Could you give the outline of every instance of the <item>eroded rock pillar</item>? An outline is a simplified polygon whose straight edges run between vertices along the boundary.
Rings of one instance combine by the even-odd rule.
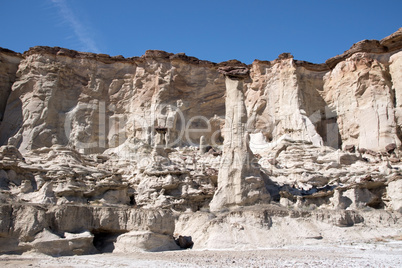
[[[266,189],[263,181],[259,174],[259,169],[254,165],[258,165],[256,161],[253,161],[253,155],[249,147],[249,136],[246,128],[247,124],[247,113],[244,101],[243,84],[244,79],[248,77],[249,70],[244,67],[223,67],[218,70],[226,76],[226,96],[225,105],[226,109],[225,122],[225,126],[222,131],[224,136],[224,143],[222,159],[219,170],[218,179],[218,187],[210,204],[210,209],[213,211],[226,207],[234,206],[251,205],[261,202],[265,202],[269,201],[269,195]]]

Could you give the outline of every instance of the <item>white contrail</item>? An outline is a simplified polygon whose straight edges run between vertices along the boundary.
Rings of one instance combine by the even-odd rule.
[[[59,10],[62,16],[70,26],[74,32],[78,39],[82,44],[84,50],[96,53],[100,53],[100,49],[96,45],[94,40],[90,37],[88,33],[89,31],[83,24],[76,16],[72,10],[67,4],[65,0],[51,0]]]

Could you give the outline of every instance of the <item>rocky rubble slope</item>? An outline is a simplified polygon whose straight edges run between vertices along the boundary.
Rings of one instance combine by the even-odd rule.
[[[296,60],[288,53],[281,54],[275,61],[254,61],[250,66],[234,60],[216,64],[187,56],[183,53],[173,54],[161,51],[148,51],[141,57],[128,58],[72,51],[63,48],[35,47],[21,55],[5,49],[0,49],[0,253],[17,253],[32,250],[52,255],[168,250],[182,248],[254,248],[313,242],[322,243],[343,240],[368,240],[383,236],[396,237],[401,234],[402,192],[401,134],[402,76],[402,29],[380,41],[366,40],[353,45],[351,49],[323,64],[314,64]]]

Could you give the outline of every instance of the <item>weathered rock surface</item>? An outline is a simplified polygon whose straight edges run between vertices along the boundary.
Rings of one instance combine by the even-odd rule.
[[[402,213],[402,200],[401,196],[402,188],[402,180],[399,178],[398,180],[392,181],[388,183],[387,192],[388,196],[390,199],[391,204],[389,205],[391,206],[393,210],[398,211]]]
[[[150,142],[155,134],[154,127],[159,126],[169,128],[169,142],[172,146],[197,144],[203,131],[189,131],[186,139],[177,139],[179,132],[193,116],[203,116],[208,120],[214,117],[224,115],[224,102],[220,100],[224,93],[224,80],[211,64],[202,62],[190,63],[186,61],[187,57],[162,57],[156,53],[148,53],[143,58],[105,61],[98,60],[97,56],[70,52],[64,49],[48,48],[32,48],[26,53],[17,73],[20,78],[14,84],[7,106],[5,120],[0,127],[0,143],[5,144],[9,143],[15,145],[23,152],[38,148],[56,145],[69,146],[86,153],[100,153],[109,148],[114,148],[122,144],[128,139],[138,138]],[[208,123],[198,118],[190,122],[194,125]]]
[[[18,246],[23,247],[32,248],[33,251],[53,256],[70,255],[70,254],[79,255],[94,253],[96,252],[93,243],[93,235],[88,232],[85,232],[76,234],[70,233],[66,233],[61,237],[53,233],[46,229],[42,231],[35,236],[35,240],[31,242],[22,243]]]
[[[363,148],[378,151],[383,151],[388,144],[395,143],[400,147],[400,140],[397,134],[394,102],[392,84],[387,68],[389,55],[381,55],[361,53],[356,53],[347,59],[337,64],[335,68],[325,75],[324,93],[325,99],[330,107],[336,107],[337,121],[343,144],[355,145],[359,148]]]
[[[179,249],[174,238],[191,237],[195,248],[259,247],[303,243],[308,239],[332,242],[342,239],[373,239],[377,236],[396,235],[400,232],[402,165],[401,161],[402,117],[402,29],[380,41],[366,40],[353,45],[350,50],[320,65],[296,60],[288,53],[281,54],[275,61],[255,61],[249,66],[235,60],[217,64],[187,56],[183,53],[173,54],[161,51],[148,51],[141,57],[127,58],[73,51],[64,48],[34,47],[22,55],[5,49],[0,51],[0,253],[20,253],[31,250],[51,255],[68,255],[98,252],[132,252],[142,250],[153,251]]]
[[[269,201],[269,196],[265,188],[264,183],[259,174],[259,168],[255,166],[254,157],[249,147],[249,134],[247,131],[247,113],[244,101],[243,84],[243,80],[248,73],[248,69],[243,67],[237,68],[229,68],[219,69],[226,77],[226,106],[225,125],[223,131],[224,142],[222,158],[220,165],[218,179],[218,187],[210,204],[211,210],[215,211],[228,206],[243,205],[249,205]]]
[[[194,249],[202,249],[206,248],[219,250],[223,249],[254,250],[259,248],[280,247],[291,245],[296,245],[301,243],[305,245],[314,244],[324,244],[330,241],[338,241],[349,242],[358,240],[363,241],[369,241],[381,235],[392,236],[399,235],[400,231],[395,228],[400,220],[401,214],[382,211],[325,210],[289,210],[285,208],[270,205],[268,206],[253,206],[238,210],[216,214],[204,212],[198,212],[190,215],[185,213],[180,216],[176,226],[176,232],[185,233],[191,233],[194,241]]]
[[[148,231],[132,231],[119,236],[118,237],[113,252],[118,253],[129,253],[146,250],[147,251],[157,251],[178,250],[179,248],[173,240],[172,236],[160,234]]]
[[[123,238],[116,242],[117,237],[129,232],[149,233],[151,237],[163,237],[158,246],[162,248],[174,249],[173,233],[174,229],[174,218],[169,210],[145,210],[126,207],[104,207],[69,205],[56,205],[3,204],[0,211],[0,226],[1,240],[8,243],[1,243],[0,249],[1,253],[17,253],[28,250],[33,250],[47,254],[54,255],[84,254],[98,252],[113,251],[116,246],[125,243]],[[147,250],[154,249],[155,241],[151,243],[140,239],[136,245],[133,241],[132,248]],[[55,244],[52,249],[52,241]],[[84,246],[76,246],[81,244]]]
[[[11,92],[11,88],[16,79],[16,75],[19,64],[23,57],[18,53],[5,49],[0,48],[0,122],[2,121],[6,107],[7,100]]]

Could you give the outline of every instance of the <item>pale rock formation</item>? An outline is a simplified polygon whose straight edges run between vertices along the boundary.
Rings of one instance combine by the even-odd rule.
[[[93,235],[89,232],[85,232],[76,234],[70,233],[66,233],[61,237],[57,235],[52,233],[49,230],[45,229],[36,235],[34,241],[20,244],[19,246],[22,247],[32,248],[31,251],[37,252],[45,254],[54,256],[69,255],[79,255],[95,253],[96,250],[93,244]]]
[[[97,251],[93,249],[94,245],[101,252],[114,249],[114,243],[119,235],[131,231],[149,233],[156,237],[167,237],[159,243],[159,247],[170,247],[175,244],[173,239],[174,219],[171,212],[164,210],[146,211],[139,209],[116,207],[106,207],[62,206],[45,207],[29,205],[17,205],[3,204],[0,208],[1,219],[0,224],[1,240],[0,252],[5,253],[19,252],[32,249],[44,253],[52,255],[63,254],[82,254]],[[132,247],[145,250],[150,247],[142,248],[144,241],[138,240],[140,244],[132,244]]]
[[[392,80],[392,84],[394,92],[395,91],[394,95],[395,101],[395,108],[396,126],[397,134],[400,140],[402,137],[402,132],[401,128],[402,122],[402,74],[400,70],[402,69],[402,51],[397,51],[390,56],[389,63],[389,70]]]
[[[244,101],[243,84],[243,80],[248,74],[248,69],[243,67],[236,68],[230,67],[220,70],[226,77],[226,105],[225,126],[223,130],[224,142],[223,153],[218,176],[218,187],[210,204],[211,210],[218,210],[227,207],[238,205],[248,205],[260,202],[269,202],[269,196],[265,188],[263,180],[259,175],[259,169],[253,166],[254,157],[249,147],[249,138],[247,130],[247,113]]]
[[[132,231],[119,236],[118,237],[115,244],[114,243],[115,248],[112,252],[119,253],[130,253],[140,251],[158,251],[175,250],[179,249],[179,248],[171,237],[167,236],[168,235],[157,234],[147,231]]]
[[[344,53],[319,65],[297,60],[286,52],[273,61],[255,61],[249,66],[235,60],[219,63],[202,61],[182,53],[174,54],[161,51],[148,51],[141,57],[127,58],[78,52],[61,48],[35,47],[22,54],[0,48],[0,159],[0,253],[20,253],[32,250],[52,255],[84,254],[94,252],[121,252],[169,250],[177,248],[174,238],[191,237],[195,248],[252,248],[326,242],[331,243],[343,240],[360,242],[379,237],[400,235],[402,164],[400,158],[402,108],[401,67],[402,29],[380,41],[368,40],[359,42]]]
[[[312,142],[316,145],[323,145],[322,137],[318,134],[314,124],[321,121],[321,111],[326,106],[319,94],[319,90],[322,90],[322,83],[319,78],[323,76],[322,72],[314,74],[302,67],[298,67],[290,54],[285,53],[273,62],[268,62],[254,61],[252,65],[251,74],[252,83],[248,85],[249,87],[246,93],[246,104],[249,116],[248,128],[262,132],[269,141],[275,140],[285,134],[294,139],[308,140]]]
[[[399,147],[400,141],[397,135],[396,122],[393,109],[394,109],[392,87],[385,60],[387,56],[359,52],[354,54],[349,58],[337,64],[335,68],[325,75],[324,95],[326,100],[330,106],[335,107],[338,118],[338,124],[343,143],[356,145],[358,147],[377,151],[384,150],[385,146],[391,143],[396,143]]]
[[[157,130],[157,133],[155,134],[154,143],[154,147],[152,153],[155,162],[159,162],[161,160],[157,160],[158,157],[167,157],[166,150],[165,152],[166,140],[166,129],[161,129],[163,130]]]
[[[201,153],[205,153],[207,148],[205,137],[206,136],[201,136],[200,138],[200,142],[199,149]]]
[[[216,214],[204,212],[199,212],[190,214],[184,213],[180,216],[176,225],[175,233],[181,233],[192,234],[195,249],[221,250],[225,249],[248,250],[255,250],[263,248],[278,247],[293,245],[319,245],[332,241],[352,242],[361,239],[369,241],[381,235],[398,236],[400,231],[394,228],[399,225],[394,222],[400,220],[400,214],[383,211],[374,211],[362,210],[358,211],[350,210],[291,210],[273,205],[266,206],[254,206],[232,211]]]
[[[220,99],[224,93],[224,82],[215,69],[213,63],[193,59],[184,55],[175,55],[159,51],[149,51],[141,58],[125,59],[72,51],[59,48],[36,47],[25,53],[16,76],[20,78],[13,85],[13,89],[9,98],[6,120],[1,125],[0,144],[6,144],[11,137],[10,144],[16,145],[23,152],[37,148],[55,145],[71,146],[84,153],[101,153],[107,148],[114,148],[124,143],[128,139],[137,138],[147,140],[151,145],[154,134],[153,128],[157,127],[162,115],[165,126],[168,130],[168,142],[175,146],[182,144],[198,144],[201,134],[209,138],[212,133],[203,125],[205,120],[224,113],[224,102]],[[190,118],[194,118],[190,125],[185,140],[183,132]]]
[[[98,152],[121,145],[128,139],[139,138],[152,145],[154,133],[153,128],[162,122],[167,129],[165,141],[172,146],[198,144],[200,136],[204,135],[208,144],[222,143],[216,128],[207,126],[215,116],[224,117],[224,82],[216,70],[219,65],[199,60],[180,54],[175,55],[159,51],[148,51],[143,57],[128,59],[76,52],[58,48],[35,47],[25,54],[18,71],[18,80],[8,101],[10,110],[0,135],[1,143],[6,144],[8,140],[22,150],[56,144],[69,145],[87,153]],[[275,140],[285,134],[292,138],[311,141],[315,145],[327,145],[338,148],[342,145],[355,145],[362,148],[380,150],[390,142],[399,145],[398,128],[393,117],[393,95],[398,103],[400,45],[399,32],[381,41],[361,41],[342,55],[335,57],[320,65],[294,60],[292,56],[285,53],[273,62],[256,61],[251,65],[250,80],[245,81],[246,106],[248,114],[248,127],[252,133],[262,132],[268,141]],[[378,117],[379,129],[374,131],[364,124],[366,116]],[[14,53],[13,69],[22,57]],[[13,74],[5,70],[8,81],[14,81]],[[10,52],[2,52],[3,57],[10,57]],[[238,63],[231,61],[220,65],[232,65]],[[31,98],[31,87],[37,97]],[[53,104],[59,99],[64,99],[63,103]],[[353,111],[349,109],[358,105],[359,109]],[[35,71],[31,70],[31,64],[35,64]],[[396,108],[396,120],[399,116]]]
[[[389,202],[391,203],[390,206],[393,210],[398,211],[402,213],[402,194],[401,196],[402,190],[402,180],[400,179],[398,180],[397,180],[389,182],[388,186],[387,187],[387,194],[391,201]]]
[[[379,202],[378,197],[371,192],[366,188],[354,188],[344,191],[341,196],[343,203],[342,208],[353,208],[353,209],[366,207],[376,203]]]

